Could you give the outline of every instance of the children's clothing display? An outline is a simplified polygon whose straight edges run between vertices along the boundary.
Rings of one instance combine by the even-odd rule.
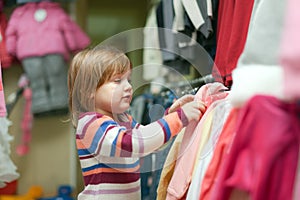
[[[183,75],[189,74],[191,66],[195,67],[202,76],[210,74],[216,49],[215,34],[216,33],[214,24],[216,24],[216,17],[211,15],[216,15],[215,2],[209,3],[197,1],[191,1],[180,0],[176,1],[168,0],[163,0],[152,6],[151,12],[148,17],[148,22],[152,24],[153,29],[149,29],[145,28],[146,32],[145,36],[150,36],[148,32],[150,31],[153,33],[150,40],[156,44],[158,43],[158,48],[154,49],[157,51],[152,51],[152,55],[159,55],[158,57],[144,60],[148,62],[155,61],[153,64],[162,64],[171,71],[175,71]],[[191,13],[193,5],[196,11]],[[202,20],[193,20],[200,16]],[[146,43],[144,48],[148,48],[148,43]],[[194,23],[190,22],[190,17],[192,18]],[[151,68],[151,65],[144,67]],[[156,19],[156,23],[152,21]],[[144,63],[148,65],[152,63]],[[154,38],[153,36],[158,36]]]
[[[213,109],[216,104],[212,103],[218,100],[225,98],[228,94],[225,92],[218,92],[226,88],[220,83],[216,83],[210,84],[206,84],[200,88],[196,95],[196,100],[202,100],[208,108],[202,118],[201,122],[199,124],[198,122],[190,123],[186,128],[182,142],[180,148],[174,171],[175,176],[173,176],[168,186],[167,195],[167,199],[184,199],[191,180],[192,175],[195,163],[197,153],[196,149],[203,145],[206,141],[201,139],[201,135],[199,130],[203,128],[203,126],[211,123],[213,113],[210,113],[210,110]],[[205,120],[208,123],[202,124]],[[210,130],[208,127],[204,127],[207,128]]]
[[[173,158],[173,165],[164,166],[159,186],[157,190],[159,199],[219,200],[238,199],[268,200],[299,199],[300,171],[300,147],[300,117],[299,90],[299,67],[298,36],[300,14],[295,10],[299,7],[295,0],[284,1],[260,0],[242,2],[231,2],[219,1],[218,36],[219,40],[214,68],[212,72],[217,81],[226,86],[231,86],[227,96],[210,104],[206,103],[207,109],[200,121],[186,127],[183,137],[178,145],[170,150],[166,160]],[[224,63],[220,67],[221,82],[214,72],[219,63]],[[231,15],[235,16],[227,19],[225,15]],[[178,159],[174,160],[174,153],[177,154]],[[199,88],[207,87],[209,83]],[[175,139],[174,144],[178,144]]]
[[[299,119],[297,115],[300,111],[295,104],[282,102],[276,98],[270,96],[256,95],[249,100],[244,107],[240,110],[240,114],[236,124],[236,133],[233,142],[228,150],[224,163],[221,169],[218,181],[212,189],[211,195],[211,199],[228,199],[232,189],[237,188],[247,192],[252,199],[268,199],[273,200],[288,199],[292,199],[295,176],[298,161],[300,129]]]
[[[239,112],[238,109],[231,109],[229,114],[225,122],[218,138],[219,139],[216,139],[213,151],[213,154],[210,160],[209,164],[206,169],[203,170],[204,175],[198,184],[198,188],[196,188],[197,184],[194,184],[194,180],[193,180],[191,185],[192,189],[193,189],[195,194],[191,194],[192,197],[201,199],[210,199],[210,195],[212,186],[216,183],[216,178],[220,170],[220,167],[224,157],[226,154],[226,150],[227,148],[230,144],[233,136],[234,136],[236,120]],[[190,194],[192,192],[194,192],[189,190]],[[202,170],[201,168],[200,171]]]
[[[206,119],[202,131],[199,129],[194,131],[201,131],[201,142],[197,152],[194,168],[193,170],[191,183],[188,190],[186,199],[197,199],[199,196],[201,185],[205,181],[203,181],[205,173],[203,173],[207,171],[207,168],[211,166],[211,160],[214,155],[216,155],[216,151],[215,149],[217,145],[216,143],[220,140],[219,138],[225,122],[227,119],[231,111],[231,105],[227,97],[214,102],[214,107],[211,111],[210,117],[211,123],[207,123],[209,119]]]
[[[29,2],[16,7],[10,17],[6,31],[7,47],[8,52],[20,60],[25,71],[30,81],[30,86],[33,92],[32,99],[32,113],[39,114],[54,110],[68,109],[67,72],[67,63],[71,54],[83,49],[88,46],[90,42],[89,38],[61,7],[58,3],[47,1],[40,2]]]

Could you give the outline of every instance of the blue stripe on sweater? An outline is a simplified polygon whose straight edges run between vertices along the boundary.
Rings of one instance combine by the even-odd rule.
[[[160,119],[159,121],[164,131],[166,136],[166,140],[164,141],[168,141],[170,139],[171,135],[171,131],[168,124],[165,119]]]
[[[87,155],[93,152],[95,152],[99,144],[99,142],[105,133],[109,126],[113,125],[114,126],[118,124],[114,121],[110,120],[111,121],[106,121],[101,124],[96,133],[93,139],[91,146],[84,149],[82,149],[78,150],[79,157],[80,156]]]
[[[116,137],[114,140],[112,145],[111,148],[110,156],[113,157],[115,156],[117,145],[117,141],[119,137],[120,132],[126,130],[125,128],[120,128]]]
[[[127,169],[134,168],[139,165],[139,160],[136,161],[136,162],[129,164],[107,164],[99,163],[95,165],[84,168],[82,168],[82,171],[85,172],[96,169],[103,168],[112,168],[123,169]]]

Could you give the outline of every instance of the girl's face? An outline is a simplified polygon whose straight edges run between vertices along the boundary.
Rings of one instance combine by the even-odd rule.
[[[107,115],[113,118],[113,114],[119,114],[124,112],[128,109],[129,109],[132,98],[133,91],[130,83],[130,79],[131,71],[129,71],[124,74],[118,74],[112,77],[109,81],[105,83],[96,90],[95,97],[95,106],[96,112],[106,115]]]

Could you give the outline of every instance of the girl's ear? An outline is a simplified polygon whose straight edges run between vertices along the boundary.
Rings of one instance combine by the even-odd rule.
[[[94,99],[95,97],[95,92],[94,92],[90,94],[90,99]]]

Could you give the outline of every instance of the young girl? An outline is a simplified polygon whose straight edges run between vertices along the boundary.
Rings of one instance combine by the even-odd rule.
[[[128,199],[133,200],[141,198],[140,190],[139,157],[144,156],[156,150],[168,141],[192,120],[199,120],[205,110],[205,106],[200,102],[193,101],[193,96],[191,95],[180,98],[170,107],[167,114],[163,118],[148,125],[144,126],[135,122],[130,115],[125,112],[129,109],[132,98],[133,90],[130,82],[131,64],[127,56],[122,52],[112,47],[98,46],[92,49],[82,51],[76,54],[73,59],[69,71],[68,79],[69,93],[69,101],[73,124],[76,129],[76,143],[84,180],[85,188],[78,196],[78,200]]]

